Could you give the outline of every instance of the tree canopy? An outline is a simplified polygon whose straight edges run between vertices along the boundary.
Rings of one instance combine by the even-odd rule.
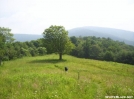
[[[7,45],[7,43],[12,43],[14,40],[12,32],[11,34],[11,29],[2,27],[0,27],[0,66],[2,61],[2,60],[4,56],[5,50],[5,45]]]
[[[70,40],[68,36],[68,30],[67,32],[63,26],[61,26],[51,25],[49,28],[45,29],[43,33],[44,39],[44,44],[47,49],[47,52],[50,53],[58,53],[59,55],[59,59],[62,60],[62,54],[69,52],[73,47],[73,45]]]
[[[91,59],[101,60],[110,61],[120,62],[121,63],[134,64],[134,46],[128,45],[125,44],[125,43],[117,41],[115,41],[109,38],[98,38],[93,36],[85,37],[78,37],[72,36],[74,37],[70,37],[71,40],[74,45],[76,46],[75,49],[72,50],[70,54],[77,57]]]

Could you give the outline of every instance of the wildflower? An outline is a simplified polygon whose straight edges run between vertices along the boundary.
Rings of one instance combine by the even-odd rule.
[[[37,91],[34,92],[37,93]]]

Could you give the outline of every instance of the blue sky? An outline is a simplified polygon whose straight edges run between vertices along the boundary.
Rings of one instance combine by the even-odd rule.
[[[44,30],[45,29],[49,27],[51,25],[60,25],[64,26],[67,30],[77,27],[90,26],[94,26],[105,27],[114,28],[132,31],[134,32],[134,0],[0,0],[0,27],[7,27],[11,29],[12,29],[12,33],[36,34],[42,34]]]

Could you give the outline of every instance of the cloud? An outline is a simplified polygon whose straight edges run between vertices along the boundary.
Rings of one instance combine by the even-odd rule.
[[[128,2],[125,0],[97,0],[1,0],[0,3],[0,14],[1,12],[0,19],[0,26],[2,26],[11,28],[13,33],[17,33],[40,34],[44,31],[44,29],[49,27],[51,25],[61,25],[65,26],[66,29],[70,29],[75,27],[86,26],[96,26],[107,27],[125,29],[134,31],[134,13],[133,15],[134,9],[134,2],[133,4],[131,3],[130,5],[131,0],[127,0],[130,2]]]

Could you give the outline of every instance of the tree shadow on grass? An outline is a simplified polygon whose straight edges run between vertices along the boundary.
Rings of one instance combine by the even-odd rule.
[[[31,63],[55,63],[66,62],[68,60],[61,59],[63,60],[55,59],[45,59],[41,60],[35,60],[28,62]]]

